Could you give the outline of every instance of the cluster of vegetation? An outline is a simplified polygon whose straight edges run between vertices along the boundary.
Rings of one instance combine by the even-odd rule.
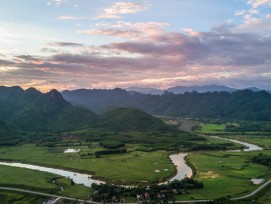
[[[96,156],[110,154],[117,154],[126,153],[127,151],[127,150],[124,146],[123,148],[115,149],[111,149],[96,151],[95,154]]]
[[[232,132],[271,132],[271,123],[266,121],[260,121],[262,122],[254,121],[241,121],[243,122],[238,122],[238,125],[232,124],[227,124],[225,130],[225,131]]]
[[[19,144],[19,140],[17,139],[11,139],[13,140],[1,141],[0,142],[0,146],[14,146]]]
[[[252,158],[252,162],[260,164],[271,167],[271,157],[270,155],[266,155],[262,153],[259,153],[259,155]]]
[[[194,145],[188,148],[191,151],[208,150],[226,150],[230,147],[232,147],[235,145],[232,143],[220,143],[216,144],[213,143],[209,144],[192,144]]]
[[[115,149],[120,148],[125,146],[126,145],[122,142],[117,141],[113,140],[107,140],[99,142],[100,145],[105,148],[110,149]]]
[[[156,202],[160,200],[166,201],[175,200],[175,195],[179,195],[185,193],[189,189],[200,189],[204,187],[203,183],[193,179],[189,178],[185,178],[180,181],[179,180],[175,180],[167,184],[157,185],[153,185],[146,187],[134,187],[126,188],[118,186],[107,184],[92,184],[92,191],[93,191],[91,196],[94,201],[113,202],[122,201],[122,197],[133,197],[143,202],[145,201],[150,202]]]
[[[80,134],[84,134],[83,139],[84,137],[86,142],[98,142],[102,147],[110,149],[109,146],[116,147],[123,144],[139,144],[138,151],[144,151],[148,152],[158,150],[178,151],[181,148],[185,148],[188,146],[185,144],[191,145],[195,142],[200,141],[205,141],[206,139],[197,135],[186,132],[179,130],[172,130],[164,132],[165,131],[128,131],[130,132],[122,131],[112,131],[96,129],[89,130],[85,130],[83,133],[79,131],[75,131],[71,133],[75,135]]]

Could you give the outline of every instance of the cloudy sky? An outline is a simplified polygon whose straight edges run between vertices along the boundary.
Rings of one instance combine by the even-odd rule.
[[[17,85],[24,87],[35,87],[44,92],[54,87],[60,90],[83,88],[106,88],[138,86],[144,87],[165,88],[178,85],[192,85],[219,84],[239,88],[254,86],[271,90],[271,0],[167,0],[137,0],[131,1],[93,0],[0,0],[0,85],[10,86]]]

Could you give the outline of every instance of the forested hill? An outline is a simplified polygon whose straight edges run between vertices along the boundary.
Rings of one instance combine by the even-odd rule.
[[[46,131],[58,131],[69,130],[82,127],[87,125],[90,126],[96,119],[96,114],[81,108],[75,107],[65,100],[64,100],[62,96],[57,90],[53,90],[47,93],[42,93],[35,89],[31,88],[24,90],[19,87],[5,87],[1,86],[0,89],[0,120],[6,124],[10,124],[22,130],[39,132]],[[4,130],[3,126],[1,129]]]
[[[154,115],[160,115],[177,116],[197,118],[218,118],[244,120],[271,120],[271,94],[264,91],[256,92],[249,90],[236,91],[232,93],[224,92],[219,92],[198,93],[196,92],[180,94],[175,94],[167,92],[162,95],[149,95],[136,93],[132,94],[124,90],[118,88],[111,90],[88,90],[84,89],[71,91],[66,91],[62,92],[63,97],[68,101],[76,105],[88,108],[88,109],[97,113],[101,113],[120,107],[131,107],[138,108]]]
[[[17,135],[17,131],[34,132],[57,132],[92,128],[90,129],[125,131],[157,131],[173,130],[171,126],[167,125],[161,120],[140,110],[132,108],[120,108],[101,115],[98,115],[86,109],[73,106],[69,101],[68,103],[57,90],[52,90],[47,93],[42,93],[33,88],[25,90],[19,87],[8,87],[0,86],[0,140],[11,138]],[[110,101],[110,98],[114,98],[119,101],[123,97],[113,94],[103,98],[103,101]],[[95,97],[100,99],[101,97],[95,95]],[[84,97],[88,95],[83,95]]]
[[[160,131],[169,130],[170,127],[163,122],[163,121],[144,112],[140,110],[132,108],[118,108],[101,115],[99,118],[98,124],[97,125],[101,127],[105,127],[110,130],[119,131],[127,131],[125,132],[134,131]]]

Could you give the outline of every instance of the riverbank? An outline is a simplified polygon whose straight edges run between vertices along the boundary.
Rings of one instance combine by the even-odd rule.
[[[73,171],[68,171],[60,169],[52,168],[41,166],[29,164],[14,162],[1,162],[0,160],[0,165],[23,168],[51,173],[72,179],[76,184],[82,184],[86,186],[91,187],[92,182],[93,183],[97,183],[98,184],[106,182],[106,179],[100,180],[96,179],[96,178],[89,174],[83,174]],[[185,162],[185,158],[186,154],[181,153],[177,154],[170,155],[171,160],[176,168],[177,173],[174,176],[167,180],[162,180],[160,181],[164,183],[175,179],[180,180],[186,177],[191,177],[192,175],[192,170],[187,166]],[[136,183],[128,183],[129,186],[130,185],[148,185],[148,183],[144,182],[145,183],[138,182]],[[121,185],[126,185],[127,183],[121,183]],[[164,171],[168,171],[168,169],[163,169]],[[161,172],[156,172],[159,173]]]
[[[104,155],[98,158],[91,156],[87,158],[81,158],[78,153],[69,154],[59,153],[52,153],[43,147],[38,147],[33,144],[29,144],[25,145],[12,147],[0,147],[0,158],[3,161],[14,161],[22,163],[54,168],[86,174],[92,175],[92,178],[105,181],[110,183],[123,184],[134,184],[140,182],[144,184],[149,183],[157,183],[161,181],[161,178],[169,178],[174,174],[175,168],[168,156],[168,152],[164,151],[143,152],[141,151],[130,151],[124,154],[120,154]],[[160,172],[156,174],[155,170],[160,170]],[[164,171],[164,169],[168,169],[168,171]]]
[[[182,154],[182,158],[186,164],[193,164],[190,168],[192,167],[196,173],[193,178],[203,182],[205,187],[201,190],[191,190],[188,195],[182,195],[179,200],[203,199],[210,198],[210,195],[215,195],[214,199],[215,198],[232,195],[241,195],[247,192],[251,191],[257,187],[252,185],[252,184],[249,180],[252,178],[257,178],[264,174],[264,177],[267,181],[269,175],[268,168],[263,167],[260,165],[248,164],[248,159],[258,154],[258,151],[244,152],[211,152],[206,151],[204,152],[197,152],[189,153],[186,157],[186,153],[178,153]],[[158,175],[160,173],[167,172],[163,165],[161,165],[161,158],[160,161],[157,157],[157,160],[152,160],[153,172],[154,175]],[[137,157],[142,158],[142,156],[147,154],[141,154],[137,152]],[[163,152],[163,156],[168,158],[168,154],[164,153]],[[103,160],[106,158],[98,158]],[[262,171],[261,175],[258,173]],[[171,172],[175,172],[172,169]],[[143,183],[144,185],[149,183]],[[159,170],[159,172],[154,171]]]

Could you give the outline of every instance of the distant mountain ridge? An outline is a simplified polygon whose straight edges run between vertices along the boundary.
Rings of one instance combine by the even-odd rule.
[[[186,92],[191,92],[195,91],[199,93],[214,92],[227,92],[231,93],[235,91],[242,90],[250,90],[255,92],[262,91],[264,91],[263,90],[256,87],[249,87],[244,89],[240,89],[232,88],[227,86],[221,85],[204,85],[200,86],[196,85],[194,86],[179,86],[173,87],[166,89],[145,88],[139,87],[131,87],[124,89],[126,90],[133,93],[134,92],[142,93],[144,94],[161,95],[165,92],[171,92],[175,94],[182,94]],[[264,90],[266,91],[270,93],[271,93],[271,90]]]
[[[192,93],[186,92],[183,94],[175,94],[171,92],[166,92],[161,95],[157,95],[143,94],[135,92],[131,93],[120,89],[115,89],[111,90],[84,90],[83,94],[81,90],[67,91],[62,92],[64,98],[72,103],[81,107],[84,107],[96,113],[103,113],[119,107],[130,107],[137,108],[153,115],[159,115],[183,117],[196,118],[220,118],[234,120],[271,120],[271,94],[265,91],[260,91],[256,92],[249,90],[239,90],[231,93],[227,92],[209,92],[205,93],[191,92]],[[84,94],[84,101],[79,95]]]

